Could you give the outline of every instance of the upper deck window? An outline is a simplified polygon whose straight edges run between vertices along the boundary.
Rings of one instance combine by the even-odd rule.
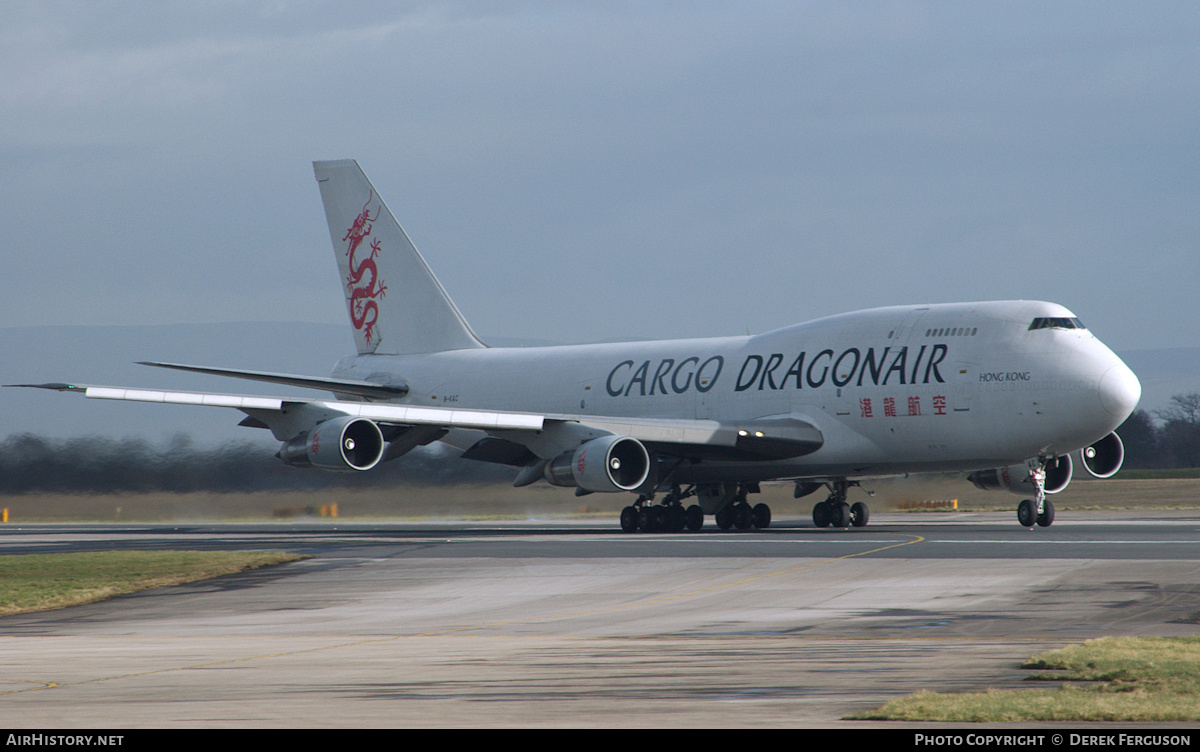
[[[1079,318],[1049,317],[1042,317],[1034,319],[1029,328],[1030,330],[1050,328],[1075,329],[1087,329]]]

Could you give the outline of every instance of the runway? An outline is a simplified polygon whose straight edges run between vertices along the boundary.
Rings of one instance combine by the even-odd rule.
[[[0,527],[0,551],[22,553],[108,548],[279,549],[312,556],[296,564],[124,597],[91,606],[0,619],[0,725],[16,728],[486,726],[731,727],[851,725],[840,718],[921,689],[1028,688],[1018,662],[1037,652],[1103,635],[1194,635],[1200,633],[1200,513],[1067,512],[1049,529],[1024,530],[1010,513],[875,514],[867,529],[818,530],[805,520],[784,518],[760,532],[661,535],[621,534],[614,521],[197,524],[191,525],[28,525]]]

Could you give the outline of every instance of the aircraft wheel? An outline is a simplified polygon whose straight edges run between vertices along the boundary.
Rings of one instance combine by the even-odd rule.
[[[621,510],[620,519],[620,525],[623,532],[631,533],[637,531],[638,527],[638,509],[632,506],[627,506]]]
[[[1047,527],[1051,526],[1054,520],[1055,513],[1053,504],[1048,498],[1044,502],[1044,510],[1041,514],[1037,516],[1037,524],[1043,527]]]
[[[752,521],[754,526],[760,529],[764,529],[770,526],[771,520],[771,511],[768,505],[761,503],[754,506],[752,510]]]
[[[831,516],[830,505],[825,502],[821,502],[814,505],[812,516],[815,526],[819,528],[824,528],[829,526],[831,522]]]
[[[853,527],[863,527],[867,525],[869,518],[869,508],[864,502],[856,502],[850,509],[850,522]]]
[[[751,508],[746,503],[740,503],[735,505],[732,517],[733,525],[740,531],[744,531],[750,529],[753,523]]]
[[[638,513],[638,530],[641,532],[653,532],[654,516],[651,508],[647,507],[642,507]]]
[[[662,506],[656,506],[651,508],[652,530],[655,532],[664,532],[669,531],[669,518],[667,508]]]
[[[703,527],[704,521],[704,514],[702,508],[698,505],[693,505],[688,507],[685,513],[686,521],[686,528],[693,532],[698,531]]]
[[[731,512],[731,508],[727,506],[719,510],[715,515],[715,520],[718,527],[722,530],[729,530],[732,525]]]
[[[850,527],[850,506],[844,502],[836,502],[832,507],[831,512],[830,523],[833,527],[842,528]]]
[[[670,532],[675,533],[682,532],[685,528],[687,522],[686,515],[683,508],[677,504],[667,507],[668,528]]]
[[[1025,527],[1030,528],[1034,525],[1037,517],[1035,503],[1031,500],[1027,499],[1020,502],[1017,512],[1018,516],[1018,520],[1021,525]]]

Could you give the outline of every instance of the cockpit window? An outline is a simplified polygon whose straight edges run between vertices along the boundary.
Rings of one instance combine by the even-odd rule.
[[[1079,318],[1047,317],[1034,318],[1029,328],[1031,330],[1051,328],[1072,329],[1087,329]]]

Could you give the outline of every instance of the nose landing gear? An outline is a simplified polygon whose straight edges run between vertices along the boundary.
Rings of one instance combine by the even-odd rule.
[[[1035,498],[1021,501],[1017,511],[1019,524],[1027,528],[1031,528],[1035,525],[1042,527],[1048,527],[1053,524],[1055,513],[1054,506],[1051,500],[1047,498],[1045,490],[1046,472],[1045,474],[1044,464],[1031,470],[1031,479],[1035,489]]]

